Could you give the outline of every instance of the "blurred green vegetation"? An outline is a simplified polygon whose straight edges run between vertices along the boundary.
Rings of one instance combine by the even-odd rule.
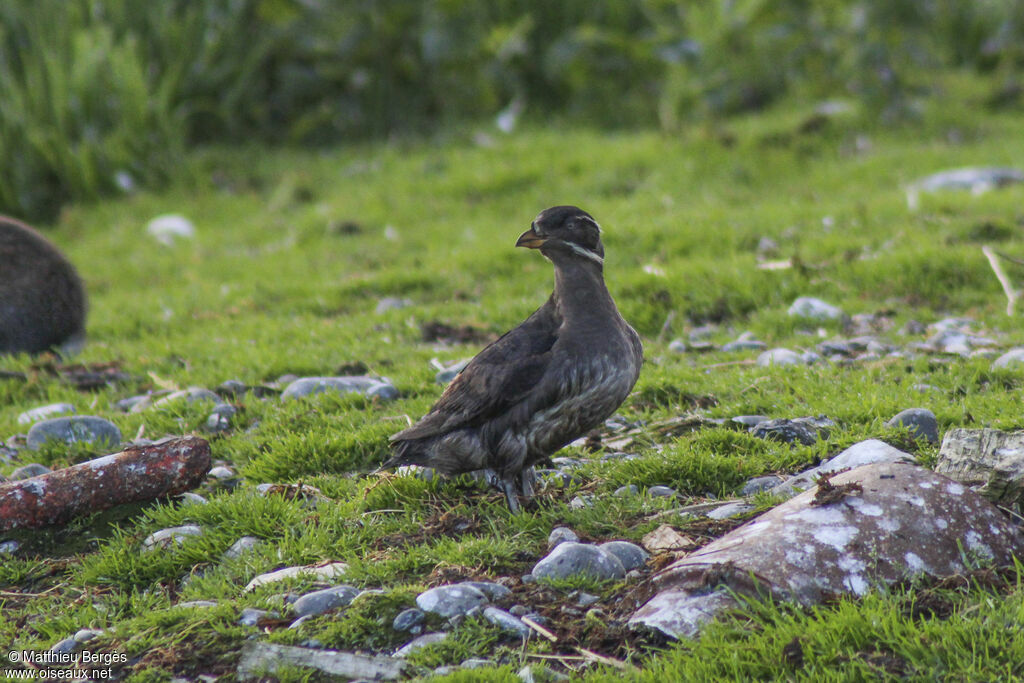
[[[932,76],[946,67],[969,68],[990,81],[991,106],[1020,106],[1019,70],[1024,60],[1024,0],[935,0],[928,2],[877,0],[711,0],[694,4],[680,0],[513,0],[497,3],[462,0],[203,0],[37,0],[0,4],[0,209],[29,219],[52,219],[63,203],[159,184],[177,171],[183,150],[196,143],[234,141],[313,144],[412,133],[508,111],[604,126],[659,126],[667,131],[765,106],[783,97],[856,97],[868,112],[892,123],[914,117],[923,98],[941,93]]]

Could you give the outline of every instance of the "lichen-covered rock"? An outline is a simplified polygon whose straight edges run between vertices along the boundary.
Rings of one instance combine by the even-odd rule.
[[[997,503],[1010,504],[1024,501],[1024,431],[1008,432],[992,429],[950,429],[943,440],[935,468],[937,472],[968,485],[985,497]]]
[[[437,614],[445,618],[449,618],[459,615],[464,615],[473,608],[484,605],[488,602],[487,596],[480,590],[473,586],[465,584],[454,584],[434,587],[417,596],[416,603],[421,610]]]
[[[633,543],[625,541],[609,541],[599,545],[598,548],[613,555],[620,561],[627,572],[644,566],[650,555],[641,547]]]
[[[728,600],[706,598],[719,587],[754,597],[768,593],[779,599],[813,605],[829,594],[864,595],[873,585],[890,583],[921,574],[938,577],[961,574],[979,560],[1005,566],[1024,553],[1024,536],[996,507],[959,483],[923,468],[903,463],[877,463],[842,472],[670,565],[653,579],[659,594],[634,614],[631,624],[651,626],[675,637],[691,634]]]
[[[616,556],[596,546],[570,542],[560,544],[545,557],[536,564],[532,572],[533,576],[539,579],[562,579],[574,576],[588,576],[597,580],[620,579],[625,576],[626,571],[621,562]]]
[[[814,486],[816,481],[821,475],[845,469],[849,469],[869,464],[887,462],[898,462],[911,463],[915,459],[911,455],[895,448],[886,443],[876,439],[870,439],[854,444],[821,465],[798,474],[771,489],[773,495],[790,496]]]

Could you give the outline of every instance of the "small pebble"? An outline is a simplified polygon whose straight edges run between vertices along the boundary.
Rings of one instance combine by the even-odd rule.
[[[294,602],[292,606],[295,614],[299,616],[308,616],[318,615],[337,608],[347,606],[360,593],[359,589],[349,585],[342,585],[311,592],[304,595]]]
[[[399,613],[393,621],[392,628],[397,631],[404,631],[416,634],[421,630],[421,625],[425,622],[426,614],[422,610],[414,608],[409,608]]]
[[[579,542],[577,534],[567,527],[554,527],[548,537],[547,541],[549,551],[561,543],[566,542]]]
[[[531,573],[537,578],[560,579],[576,576],[589,576],[600,580],[607,579],[621,579],[625,574],[626,570],[617,556],[598,547],[580,543],[566,542],[560,544],[545,557],[538,562]]]
[[[392,656],[402,658],[407,656],[411,653],[423,647],[441,642],[448,637],[448,632],[436,632],[434,633],[428,633],[417,637],[396,651]]]
[[[597,547],[602,550],[613,555],[619,560],[626,571],[643,567],[650,555],[641,547],[633,543],[625,541],[610,541],[601,544]]]
[[[51,469],[41,464],[35,463],[30,463],[16,469],[10,473],[9,478],[12,481],[23,480],[51,472]]]
[[[281,616],[276,612],[248,607],[242,610],[239,618],[236,623],[245,626],[257,626],[260,620],[270,618],[278,618]]]
[[[203,534],[203,530],[198,525],[183,525],[178,527],[166,528],[155,532],[144,539],[142,543],[143,550],[153,550],[159,548],[167,548],[173,545],[179,545],[183,543],[185,538],[192,536],[198,536]]]
[[[228,559],[235,559],[251,551],[261,542],[259,538],[251,536],[243,536],[231,545],[223,554],[223,558]]]
[[[885,425],[890,427],[903,426],[908,428],[911,435],[917,438],[924,438],[928,443],[935,444],[939,443],[937,419],[933,412],[927,409],[919,408],[911,408],[902,411],[893,417]]]
[[[488,598],[484,593],[475,587],[463,584],[442,585],[430,589],[417,596],[416,603],[419,608],[426,612],[433,612],[445,618],[449,618],[459,615],[464,615],[473,608],[488,603]]]
[[[513,633],[527,639],[531,634],[531,629],[518,618],[506,611],[492,606],[486,606],[483,611],[483,615],[485,619],[506,631]]]
[[[29,424],[60,415],[74,413],[75,409],[74,405],[69,403],[57,403],[39,407],[23,412],[17,416],[17,420],[18,424],[23,425]]]
[[[637,485],[633,484],[631,484],[624,486],[620,487],[614,491],[613,496],[620,497],[635,496],[639,493],[639,489]]]
[[[670,487],[662,485],[656,485],[648,488],[646,493],[650,496],[655,497],[672,497],[676,495],[676,491]]]

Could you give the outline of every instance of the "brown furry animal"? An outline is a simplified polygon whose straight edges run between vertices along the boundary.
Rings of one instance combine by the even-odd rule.
[[[84,325],[86,313],[86,298],[83,286],[75,269],[59,250],[34,229],[11,218],[0,216],[0,354],[21,352],[38,353],[60,346],[66,349],[78,347],[84,342]]]

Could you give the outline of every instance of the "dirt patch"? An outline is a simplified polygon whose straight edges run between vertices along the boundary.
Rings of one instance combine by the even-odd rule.
[[[422,340],[429,343],[462,344],[470,344],[488,342],[493,340],[495,336],[484,329],[470,325],[452,325],[436,319],[422,324],[420,328]]]

